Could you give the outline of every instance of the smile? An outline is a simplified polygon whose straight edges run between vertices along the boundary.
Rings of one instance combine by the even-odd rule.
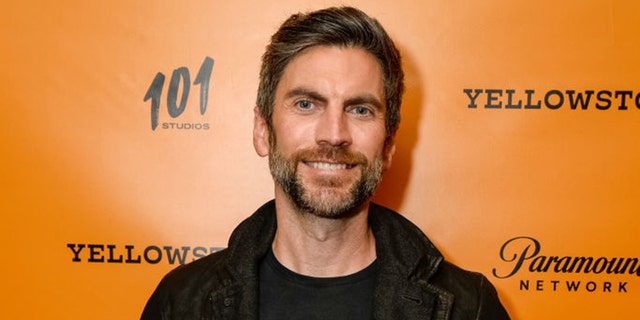
[[[352,168],[354,165],[336,163],[316,162],[305,162],[307,165],[313,168],[323,170],[343,170]]]

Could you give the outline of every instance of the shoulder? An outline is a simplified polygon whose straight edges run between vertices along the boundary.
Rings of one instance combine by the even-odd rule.
[[[159,285],[160,286],[175,290],[179,289],[186,290],[195,285],[201,286],[211,281],[211,279],[216,279],[222,277],[229,276],[227,267],[228,249],[223,250],[210,254],[204,257],[184,265],[179,266],[167,273],[161,281]]]
[[[400,214],[394,211],[372,203],[370,209],[370,221],[379,249],[379,259],[384,262],[382,267],[390,273],[403,275],[407,279],[422,279],[431,289],[443,294],[453,296],[452,319],[467,319],[468,315],[475,315],[474,319],[510,319],[499,300],[496,290],[487,278],[480,273],[465,270],[445,260],[442,255],[421,229]]]
[[[190,314],[199,311],[208,298],[237,284],[245,284],[256,276],[256,264],[268,250],[276,228],[275,215],[275,206],[273,201],[269,201],[237,226],[230,237],[228,248],[214,253],[185,265],[177,267],[164,276],[148,301],[143,312],[142,319],[166,319],[161,315],[172,315],[180,319],[201,318]]]
[[[496,290],[489,280],[481,273],[469,271],[463,269],[447,261],[443,261],[436,272],[430,280],[432,284],[453,294],[454,298],[454,303],[452,311],[452,319],[459,319],[455,315],[472,314],[476,315],[475,319],[510,319],[506,311],[501,303]]]
[[[462,295],[469,296],[478,296],[484,283],[486,278],[480,273],[466,270],[459,267],[446,260],[443,260],[438,269],[432,278],[432,283],[444,288],[445,288],[454,293],[458,296]]]
[[[182,265],[172,270],[164,276],[149,299],[144,309],[141,319],[163,319],[162,314],[181,314],[190,310],[201,310],[202,305],[208,297],[208,293],[224,283],[229,281],[231,274],[228,267],[228,250],[224,249],[184,265]]]

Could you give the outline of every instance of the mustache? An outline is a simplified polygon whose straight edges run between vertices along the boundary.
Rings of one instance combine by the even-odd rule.
[[[296,151],[292,156],[295,161],[295,163],[303,161],[310,162],[319,162],[321,161],[335,163],[342,163],[352,165],[367,165],[368,161],[365,155],[359,152],[352,152],[345,147],[327,146],[323,146],[315,148],[309,148]]]

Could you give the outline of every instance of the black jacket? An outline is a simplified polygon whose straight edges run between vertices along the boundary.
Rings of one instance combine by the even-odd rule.
[[[369,221],[376,240],[376,250],[379,269],[374,297],[374,318],[399,320],[406,319],[484,319],[499,320],[510,319],[499,300],[495,289],[482,274],[465,271],[445,261],[440,253],[417,227],[399,214],[375,204],[370,204]],[[236,228],[230,238],[228,248],[175,269],[165,276],[147,303],[142,315],[141,320],[159,320],[258,319],[258,264],[270,248],[276,229],[275,205],[273,200],[264,205]]]

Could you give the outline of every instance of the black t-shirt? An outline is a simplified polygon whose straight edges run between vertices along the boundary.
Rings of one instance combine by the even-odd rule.
[[[259,268],[260,290],[259,319],[266,320],[298,319],[309,320],[323,319],[332,320],[346,319],[353,320],[368,320],[372,318],[373,291],[377,266],[375,262],[366,268],[354,274],[342,277],[322,278],[311,277],[298,274],[288,269],[278,262],[271,250],[262,261]]]

